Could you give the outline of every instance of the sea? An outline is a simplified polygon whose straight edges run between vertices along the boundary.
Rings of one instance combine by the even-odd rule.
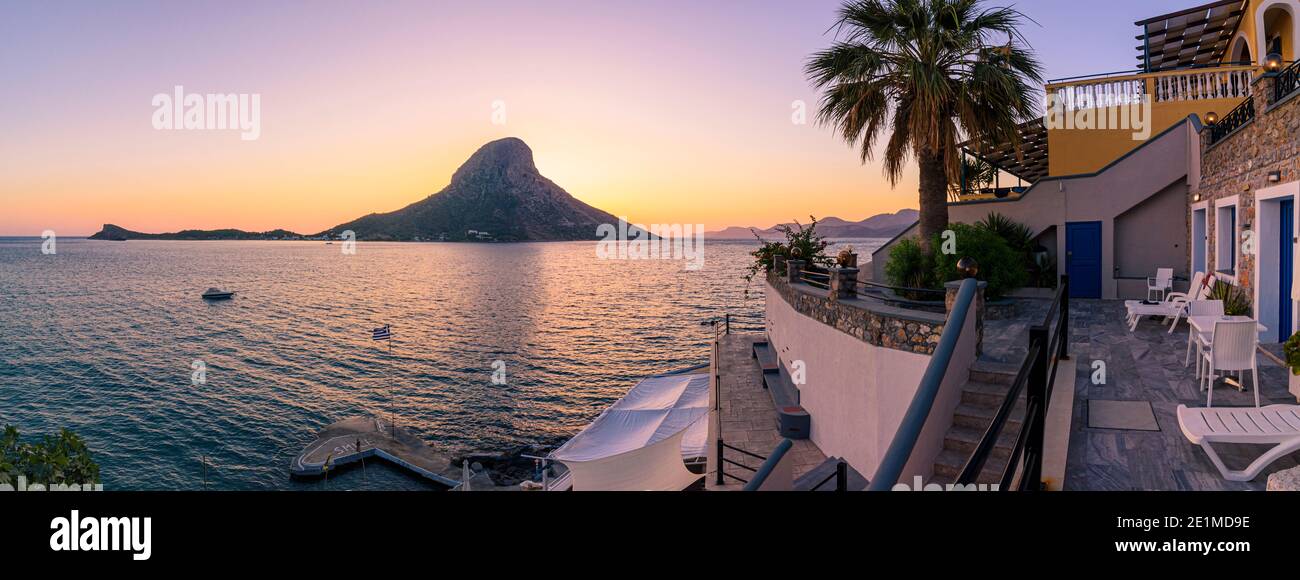
[[[705,364],[715,329],[708,321],[730,314],[733,332],[762,332],[763,285],[745,281],[755,241],[707,241],[703,268],[691,271],[683,260],[598,259],[594,242],[495,244],[431,243],[358,243],[353,254],[321,241],[101,241],[59,238],[49,254],[41,238],[0,238],[0,425],[14,425],[28,440],[69,428],[85,439],[98,463],[105,490],[430,490],[427,482],[376,462],[318,481],[290,480],[287,465],[325,425],[353,415],[389,415],[446,454],[506,451],[524,446],[555,447],[576,433],[644,376]],[[850,244],[864,257],[885,240],[836,240],[833,249]],[[236,291],[234,300],[214,302],[199,298],[209,286]],[[390,325],[392,341],[372,341],[373,328]]]

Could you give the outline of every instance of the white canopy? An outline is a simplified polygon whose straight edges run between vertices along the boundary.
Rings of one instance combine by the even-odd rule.
[[[574,491],[600,490],[605,491],[680,491],[701,477],[686,470],[683,459],[706,456],[710,382],[708,374],[673,374],[647,378],[632,388],[629,393],[606,410],[582,431],[549,456],[563,463],[571,470]]]

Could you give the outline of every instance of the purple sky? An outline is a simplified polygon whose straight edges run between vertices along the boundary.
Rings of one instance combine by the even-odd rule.
[[[289,228],[312,233],[369,212],[395,209],[440,189],[474,148],[495,137],[520,136],[533,147],[541,171],[584,201],[640,222],[763,226],[812,213],[858,219],[916,204],[914,174],[892,190],[877,166],[861,167],[854,153],[822,128],[791,126],[791,102],[815,99],[801,67],[808,54],[827,45],[837,0],[543,1],[424,2],[6,2],[0,14],[0,170],[0,235],[35,235],[48,228],[83,235],[108,221],[145,232],[194,227]],[[1014,4],[1037,22],[1024,30],[1052,78],[1135,68],[1137,20],[1195,5],[1174,0],[1031,0]],[[197,91],[262,94],[263,137],[251,143],[229,134],[156,132],[150,125],[150,96],[179,85]],[[490,105],[498,99],[510,105],[505,127],[489,123]]]

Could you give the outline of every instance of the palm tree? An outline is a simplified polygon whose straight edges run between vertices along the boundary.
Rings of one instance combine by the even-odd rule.
[[[914,158],[920,170],[919,198],[921,243],[925,246],[948,226],[947,192],[950,184],[960,179],[959,142],[966,141],[1019,144],[1018,125],[1038,115],[1035,87],[1042,83],[1042,70],[1017,28],[1028,18],[1012,8],[984,8],[978,0],[849,0],[839,9],[834,45],[810,57],[805,72],[822,94],[818,122],[831,126],[852,146],[859,147],[863,164],[874,157],[878,141],[888,135],[883,147],[884,173],[896,187],[907,161]],[[993,43],[1005,35],[1005,44]]]

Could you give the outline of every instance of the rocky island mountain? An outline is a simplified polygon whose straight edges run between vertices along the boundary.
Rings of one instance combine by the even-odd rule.
[[[347,230],[354,231],[360,240],[456,240],[492,239],[500,241],[598,240],[597,227],[602,224],[618,224],[618,218],[578,200],[552,181],[541,175],[534,163],[532,150],[519,138],[507,138],[487,143],[471,156],[454,174],[449,185],[439,192],[397,211],[369,215],[322,232],[336,236]]]

